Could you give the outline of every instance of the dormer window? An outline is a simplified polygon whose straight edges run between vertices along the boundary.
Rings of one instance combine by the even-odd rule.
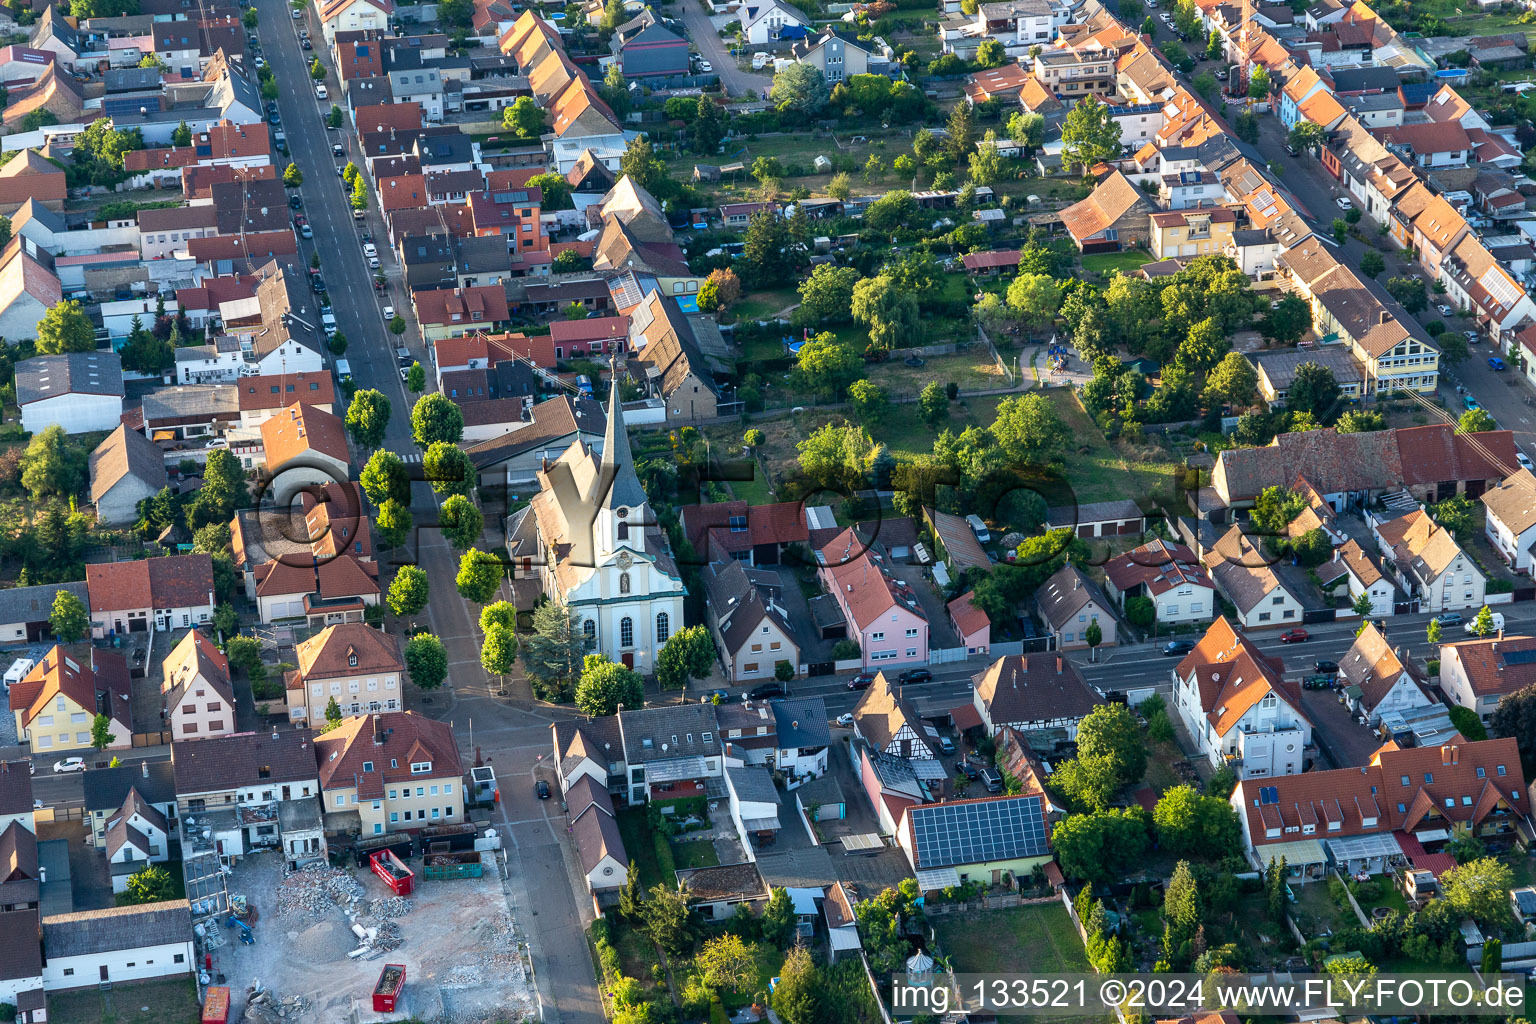
[[[355,649],[349,647],[347,655],[348,665],[354,668],[358,666],[358,655]]]
[[[370,773],[374,771],[374,762],[370,761],[364,761],[362,767],[363,772]]]
[[[414,775],[427,774],[431,772],[432,768],[432,762],[427,761],[423,762],[412,762],[410,771]]]

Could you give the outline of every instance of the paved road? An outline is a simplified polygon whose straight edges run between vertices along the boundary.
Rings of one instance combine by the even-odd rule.
[[[321,38],[310,7],[305,9],[305,22],[293,22],[283,0],[256,0],[267,57],[283,90],[279,104],[293,157],[305,177],[303,192],[314,239],[303,246],[303,259],[318,250],[339,330],[350,340],[346,354],[358,389],[376,388],[390,399],[394,409],[383,447],[409,457],[416,453],[408,428],[412,401],[399,379],[393,349],[399,343],[388,332],[380,309],[386,302],[405,314],[408,309],[390,251],[379,246],[391,290],[383,296],[373,291],[373,273],[364,262],[359,231],[366,227],[378,241],[386,237],[376,208],[371,207],[366,222],[354,222],[330,149],[338,141],[355,155],[358,141],[350,128],[330,132],[322,120],[330,105],[315,98],[307,72],[308,53],[298,48],[298,27],[307,25],[314,40]],[[479,663],[478,613],[458,597],[454,583],[458,560],[438,531],[419,528],[435,521],[439,500],[426,483],[416,482],[412,498],[418,533],[399,561],[413,561],[427,572],[433,597],[426,612],[427,625],[447,646],[450,676],[442,692],[411,696],[416,709],[454,723],[467,756],[481,747],[507,776],[502,793],[516,793],[517,781],[549,747],[549,714],[516,708],[489,698],[491,684]],[[592,965],[569,883],[548,874],[548,864],[558,864],[551,827],[525,823],[519,810],[503,822],[511,851],[530,855],[509,857],[512,892],[520,925],[529,932],[546,1020],[575,1024],[602,1024]],[[404,340],[424,366],[429,360],[413,331]],[[353,449],[353,464],[360,467],[370,453]],[[330,58],[318,43],[314,52],[329,68]],[[525,685],[519,691],[529,705]]]
[[[771,86],[773,76],[741,70],[698,0],[683,0],[681,7],[682,20],[696,50],[710,63],[731,96],[748,96],[760,99],[763,91]]]

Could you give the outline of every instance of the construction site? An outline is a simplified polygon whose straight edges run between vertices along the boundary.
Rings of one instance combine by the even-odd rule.
[[[210,878],[204,900],[201,915],[193,898],[202,984],[229,987],[229,1021],[253,1024],[325,1024],[341,1020],[365,1022],[407,1019],[454,1024],[521,1021],[538,1017],[525,934],[516,923],[503,887],[504,866],[499,849],[459,856],[459,861],[475,860],[476,870],[441,871],[430,856],[416,862],[416,870],[387,850],[361,862],[339,857],[291,871],[279,852],[256,853],[216,868],[218,879]]]

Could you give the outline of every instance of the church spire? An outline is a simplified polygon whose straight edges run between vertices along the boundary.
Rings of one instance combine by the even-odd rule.
[[[623,418],[616,353],[610,357],[611,385],[600,479],[609,485],[602,506],[610,509],[622,506],[634,508],[645,504],[647,498],[635,472],[629,440]]]

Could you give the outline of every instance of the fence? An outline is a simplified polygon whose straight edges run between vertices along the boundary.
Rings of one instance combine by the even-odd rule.
[[[166,744],[172,742],[172,733],[168,731],[158,731],[154,732],[137,732],[132,734],[132,747],[142,747]]]
[[[966,647],[958,647],[942,649],[930,649],[928,664],[933,665],[949,664],[966,661],[971,654]]]

